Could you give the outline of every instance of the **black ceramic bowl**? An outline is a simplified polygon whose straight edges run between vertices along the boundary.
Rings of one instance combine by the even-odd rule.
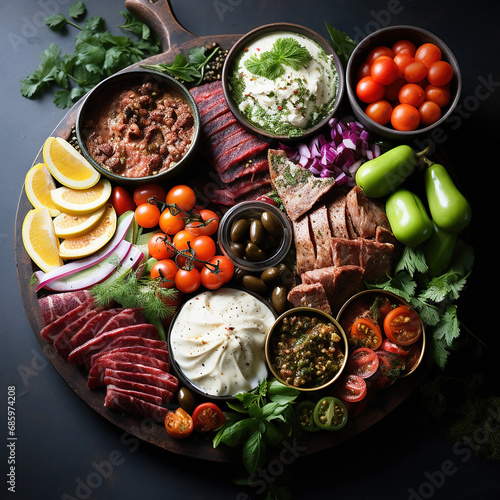
[[[142,184],[154,182],[160,183],[177,175],[184,171],[195,155],[200,133],[200,121],[197,107],[187,88],[178,81],[167,75],[154,71],[143,69],[136,69],[118,73],[105,79],[86,95],[79,110],[76,121],[76,134],[82,153],[99,172],[109,179],[117,183],[134,187]],[[182,158],[168,169],[157,174],[140,177],[129,177],[115,173],[101,164],[92,157],[87,148],[87,139],[94,129],[98,112],[115,96],[121,92],[141,85],[149,81],[154,82],[173,95],[186,101],[192,113],[194,124],[192,139],[189,148]]]
[[[256,28],[243,36],[234,44],[228,54],[223,67],[222,80],[224,94],[229,107],[232,112],[244,127],[255,134],[278,140],[299,139],[315,134],[323,127],[336,112],[341,102],[344,92],[345,82],[343,65],[338,56],[330,45],[322,36],[310,29],[300,25],[288,23],[273,23]],[[332,57],[337,71],[338,79],[338,83],[336,95],[333,105],[327,115],[312,127],[305,129],[303,133],[298,137],[290,137],[287,135],[278,135],[264,130],[249,122],[241,112],[233,99],[229,81],[231,73],[233,70],[235,63],[246,47],[259,38],[278,32],[286,32],[298,34],[310,39],[322,48],[326,53]]]
[[[451,50],[442,40],[432,33],[419,27],[401,25],[384,28],[369,35],[358,44],[351,55],[346,70],[346,87],[350,104],[356,117],[367,130],[387,139],[399,142],[407,142],[431,134],[433,130],[443,126],[446,121],[454,111],[460,97],[462,82],[460,70],[457,60]],[[399,40],[411,40],[417,47],[424,43],[433,43],[441,49],[442,59],[450,64],[454,71],[454,77],[450,83],[451,97],[450,103],[444,108],[440,119],[431,125],[427,126],[422,126],[412,131],[397,131],[389,124],[385,126],[378,124],[366,115],[364,111],[366,104],[360,101],[356,95],[357,74],[361,66],[372,49],[378,46],[386,46],[390,47]]]

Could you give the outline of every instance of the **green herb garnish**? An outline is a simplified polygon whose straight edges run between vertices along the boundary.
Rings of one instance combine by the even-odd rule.
[[[190,50],[187,59],[184,54],[177,54],[172,64],[161,63],[154,65],[142,65],[141,67],[162,72],[167,73],[184,82],[190,83],[195,81],[195,85],[200,84],[203,78],[206,65],[219,50],[218,45],[207,54],[207,49],[203,46],[195,47]]]
[[[54,43],[41,53],[39,65],[33,73],[22,79],[20,89],[23,96],[29,98],[37,97],[53,86],[59,87],[55,94],[54,102],[60,109],[70,107],[103,79],[160,51],[160,43],[147,26],[128,12],[121,12],[127,22],[119,28],[130,31],[138,37],[138,41],[124,36],[116,36],[106,30],[104,18],[97,16],[91,17],[85,21],[82,27],[67,19],[61,14],[50,16],[44,20],[51,30],[60,31],[68,24],[80,30],[75,39],[75,49],[72,54],[62,55],[59,47]],[[69,8],[70,18],[77,18],[86,12],[85,5],[81,2],[77,2]]]
[[[351,54],[356,46],[356,42],[352,39],[344,32],[337,29],[325,22],[326,27],[330,36],[330,44],[345,65],[346,65]]]
[[[272,49],[264,52],[259,56],[253,55],[245,61],[245,66],[252,74],[264,77],[273,80],[285,73],[284,65],[291,66],[295,71],[307,67],[312,59],[312,57],[308,50],[296,40],[292,38],[278,38],[274,43]]]

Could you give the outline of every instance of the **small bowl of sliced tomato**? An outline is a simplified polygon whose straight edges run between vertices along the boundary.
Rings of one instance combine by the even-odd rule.
[[[360,379],[368,381],[378,389],[382,389],[391,385],[400,378],[408,376],[416,370],[422,361],[425,350],[425,334],[424,325],[419,315],[409,303],[393,293],[379,290],[365,290],[350,298],[339,311],[337,320],[344,330],[348,339],[349,353],[344,374],[352,378],[352,384]]]

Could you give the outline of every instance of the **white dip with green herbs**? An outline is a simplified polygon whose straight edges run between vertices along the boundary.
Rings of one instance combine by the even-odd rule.
[[[178,314],[170,332],[170,344],[173,358],[186,378],[200,390],[211,396],[227,396],[250,391],[266,378],[268,373],[264,350],[266,336],[274,322],[275,318],[269,307],[262,301],[244,291],[228,288],[222,288],[218,290],[203,292],[188,300]]]
[[[286,32],[276,32],[257,39],[248,46],[236,60],[229,79],[231,96],[246,119],[259,128],[277,135],[300,136],[309,128],[315,125],[329,113],[333,107],[338,89],[338,73],[332,56],[327,54],[319,45],[303,35]]]

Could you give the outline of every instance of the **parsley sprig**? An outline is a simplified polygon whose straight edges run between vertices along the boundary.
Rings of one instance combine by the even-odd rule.
[[[258,57],[255,53],[245,61],[245,66],[252,74],[273,80],[279,77],[285,73],[285,65],[289,66],[296,70],[307,67],[312,59],[312,57],[308,50],[295,39],[291,38],[278,38],[274,43],[271,50],[263,52]]]
[[[60,31],[68,24],[80,30],[75,39],[75,51],[63,56],[57,44],[53,43],[41,53],[39,65],[33,73],[22,79],[20,89],[23,96],[29,98],[37,97],[54,86],[59,88],[55,94],[54,103],[61,109],[70,107],[103,79],[160,51],[160,42],[147,26],[128,12],[122,11],[125,22],[120,28],[133,34],[136,39],[112,34],[106,27],[104,19],[99,16],[93,16],[86,20],[81,27],[61,14],[47,17],[44,22],[54,31]],[[78,18],[87,12],[82,2],[76,2],[69,9],[71,19]]]
[[[419,247],[405,247],[402,257],[396,266],[394,275],[384,282],[376,285],[369,285],[370,288],[379,288],[396,294],[409,302],[417,311],[425,324],[431,341],[434,360],[439,367],[444,368],[459,336],[462,328],[473,335],[458,319],[456,302],[465,286],[474,262],[474,255],[472,247],[460,240],[457,244],[453,261],[448,271],[441,275],[431,279],[427,275],[428,268],[423,253]]]

